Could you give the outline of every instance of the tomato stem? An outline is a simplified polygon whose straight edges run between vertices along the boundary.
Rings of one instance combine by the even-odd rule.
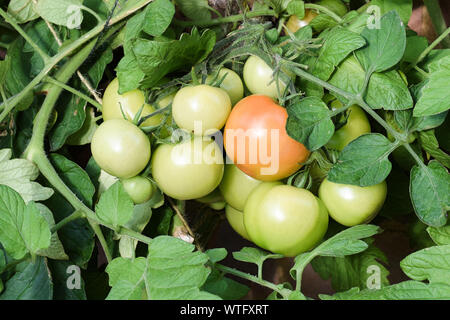
[[[337,22],[337,23],[341,23],[343,20],[341,17],[329,9],[327,7],[316,4],[309,3],[305,3],[304,7],[307,9],[313,9],[321,12],[327,15]]]
[[[223,24],[225,23],[229,23],[241,21],[247,19],[263,16],[276,16],[276,12],[270,9],[265,10],[261,10],[253,11],[242,14],[233,15],[225,17],[203,20],[188,21],[184,21],[175,19],[173,20],[174,24],[183,27],[187,27],[196,26],[205,27]]]

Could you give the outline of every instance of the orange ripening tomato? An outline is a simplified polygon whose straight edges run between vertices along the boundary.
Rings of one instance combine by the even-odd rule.
[[[269,97],[264,95],[251,95],[239,101],[232,110],[225,126],[224,135],[224,144],[227,155],[238,168],[248,175],[256,179],[264,181],[276,181],[287,177],[296,172],[308,158],[310,153],[305,146],[288,136],[285,128],[288,115],[286,109],[280,106]]]

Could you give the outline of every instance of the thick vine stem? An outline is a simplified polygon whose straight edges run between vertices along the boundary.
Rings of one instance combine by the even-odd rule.
[[[219,270],[225,273],[237,276],[243,279],[245,279],[253,282],[262,286],[264,286],[275,291],[279,294],[284,298],[287,299],[287,298],[284,293],[283,290],[281,290],[279,286],[273,283],[259,278],[255,276],[220,264],[215,264],[215,267]]]
[[[99,25],[80,37],[80,38],[69,44],[57,54],[49,59],[42,71],[31,81],[28,84],[21,92],[16,95],[9,101],[8,106],[5,105],[3,111],[0,115],[0,122],[2,122],[7,115],[34,87],[38,85],[53,68],[62,60],[75,52],[76,50],[89,41],[94,38],[104,30],[104,25]],[[146,1],[141,1],[135,6],[126,11],[120,12],[109,21],[109,26],[110,26],[119,22],[125,18],[143,7],[154,0],[144,0]],[[3,102],[0,106],[0,111],[3,107]]]

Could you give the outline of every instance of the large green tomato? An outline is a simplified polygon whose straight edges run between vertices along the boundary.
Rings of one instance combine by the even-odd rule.
[[[154,189],[152,184],[150,180],[142,176],[135,176],[135,177],[124,179],[121,181],[125,190],[128,194],[135,204],[139,204],[147,202],[152,197]]]
[[[223,77],[223,80],[220,85],[220,87],[227,92],[231,100],[232,105],[235,105],[238,101],[242,99],[244,95],[244,89],[242,81],[239,75],[234,71],[227,68],[221,68],[217,76],[217,80],[221,80]],[[209,84],[214,80],[214,77],[211,75],[206,78],[206,83]]]
[[[377,214],[382,207],[386,198],[387,192],[387,185],[385,181],[376,185],[365,187],[361,187],[353,185],[347,185],[335,183],[325,179],[322,183],[319,189],[319,197],[324,203],[331,217],[340,224],[347,226],[353,226],[370,222]]]
[[[197,135],[202,135],[206,132],[211,134],[211,131],[218,131],[224,126],[232,107],[230,98],[225,90],[207,85],[199,85],[195,86],[187,86],[179,90],[175,96],[172,106],[172,111],[173,119],[180,128],[193,132]],[[199,124],[201,126],[196,128]]]
[[[267,65],[265,61],[260,58],[256,56],[250,56],[245,63],[243,71],[243,75],[244,81],[247,87],[251,93],[256,94],[260,94],[268,96],[274,99],[278,98],[277,82],[273,81],[273,71],[271,67]],[[286,84],[280,79],[278,79],[278,84],[280,93],[283,93],[286,88]],[[288,74],[293,78],[295,75]]]
[[[244,223],[243,212],[238,210],[237,210],[228,204],[227,204],[225,208],[226,217],[231,227],[240,235],[244,238],[248,240],[249,240],[249,236],[245,228]]]
[[[224,169],[222,154],[221,150],[215,142],[201,137],[196,137],[192,139],[175,145],[167,144],[160,145],[155,151],[151,161],[153,177],[159,187],[164,193],[173,198],[181,200],[190,200],[204,197],[213,191],[219,184],[222,178]]]
[[[364,111],[357,105],[352,105],[346,112],[348,116],[346,124],[337,130],[327,144],[327,147],[341,151],[345,148],[344,147],[357,138],[362,135],[371,132],[371,127],[366,115]],[[342,103],[335,99],[331,104],[332,111],[341,108],[342,108]]]
[[[102,110],[103,120],[105,121],[113,119],[123,119],[122,110],[128,120],[132,121],[139,110],[144,105],[141,115],[142,118],[152,113],[157,109],[145,102],[145,97],[142,91],[136,89],[125,93],[121,95],[118,93],[119,85],[118,78],[115,78],[107,87],[103,96]],[[157,114],[148,119],[141,124],[141,127],[154,126],[159,125],[163,118],[163,114]]]
[[[149,139],[142,130],[130,122],[124,119],[114,119],[103,122],[96,130],[92,138],[91,147],[92,155],[99,166],[108,173],[119,178],[130,178],[139,174],[147,165],[150,159],[151,151],[151,147]]]
[[[328,214],[326,209],[321,200],[316,197],[308,190],[282,184],[279,182],[264,182],[252,191],[245,206],[244,213],[244,222],[245,228],[251,240],[256,244],[264,249],[290,257],[295,256],[312,248],[321,240],[326,232],[328,225]]]
[[[258,186],[262,181],[255,179],[251,177],[246,174],[233,164],[227,164],[225,167],[225,172],[221,183],[219,187],[226,202],[234,208],[240,211],[243,211],[248,197],[252,190]]]

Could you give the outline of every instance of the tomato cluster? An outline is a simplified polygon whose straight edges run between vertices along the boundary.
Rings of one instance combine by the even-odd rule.
[[[232,228],[244,238],[267,250],[289,256],[295,256],[312,248],[320,242],[328,229],[329,215],[336,221],[346,226],[366,223],[373,219],[383,205],[387,192],[386,182],[366,188],[339,184],[323,179],[316,195],[309,190],[287,184],[288,178],[300,170],[303,166],[308,165],[311,173],[321,169],[316,162],[308,162],[311,153],[304,145],[290,137],[286,131],[287,113],[285,108],[277,103],[288,84],[279,78],[275,82],[273,69],[260,57],[250,56],[244,64],[243,79],[232,69],[223,68],[208,76],[205,83],[199,84],[195,81],[183,87],[154,106],[146,102],[144,93],[139,90],[119,94],[118,79],[113,80],[106,89],[103,101],[103,122],[95,133],[91,145],[93,157],[103,170],[121,179],[124,188],[136,204],[148,201],[156,187],[168,196],[178,200],[197,200],[217,210],[225,209],[225,215]],[[353,140],[372,129],[363,110],[356,106],[350,106],[337,122],[344,122],[325,147],[341,151]],[[170,107],[171,112],[169,116],[180,130],[174,130],[170,142],[161,143],[145,132],[146,127],[162,126],[164,117],[163,112],[150,116],[157,109]],[[333,111],[343,105],[333,97],[327,101]],[[152,153],[151,144],[157,147]],[[295,77],[287,74],[287,79]],[[146,121],[138,121],[139,116]],[[307,13],[306,19],[313,13]],[[225,153],[221,150],[222,142]]]

